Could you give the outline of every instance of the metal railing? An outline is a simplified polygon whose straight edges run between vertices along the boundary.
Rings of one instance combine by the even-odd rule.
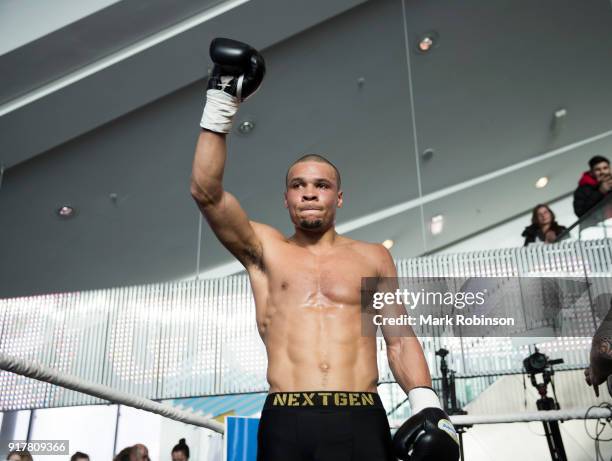
[[[612,237],[612,193],[608,193],[602,200],[597,203],[556,238],[557,242],[567,239],[587,240],[607,238]]]
[[[237,275],[221,279],[159,284],[8,299],[0,299],[0,352],[33,361],[81,378],[154,400],[209,395],[266,391],[266,354],[255,324],[254,304],[247,275]],[[401,277],[510,277],[571,276],[587,282],[588,288],[575,303],[572,323],[592,332],[603,307],[609,308],[608,293],[612,293],[609,280],[612,269],[612,248],[608,239],[587,241],[566,241],[556,244],[454,254],[437,255],[396,261]],[[451,335],[441,327],[432,327],[420,339],[434,378],[440,378],[435,351],[442,347],[450,350],[449,367],[456,371],[458,378],[472,376],[492,377],[521,371],[522,361],[530,352],[530,343],[539,342],[540,351],[552,356],[564,358],[566,368],[583,367],[588,361],[590,339],[586,334],[519,341],[515,338],[499,337],[482,338]],[[0,376],[0,410],[39,408],[100,403],[97,399],[65,389],[1,371]],[[387,361],[384,339],[378,338],[378,359],[381,381],[393,380]],[[472,398],[492,381],[488,378],[480,380],[478,385],[466,378],[476,388],[459,391],[467,399]]]

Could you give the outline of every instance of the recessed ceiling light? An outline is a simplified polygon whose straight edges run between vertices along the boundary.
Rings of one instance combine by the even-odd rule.
[[[392,248],[394,244],[394,241],[390,239],[386,239],[388,240],[384,240],[382,243],[383,246],[388,249]]]
[[[433,235],[437,235],[441,233],[443,229],[444,221],[443,215],[436,215],[431,218],[430,225],[430,230]]]
[[[421,53],[426,53],[430,52],[432,48],[437,47],[439,42],[439,37],[437,31],[428,31],[419,36],[418,41],[417,50]]]
[[[434,150],[430,148],[429,148],[422,152],[422,158],[425,160],[430,160],[434,155]]]
[[[255,126],[254,122],[249,120],[242,121],[239,125],[238,129],[240,133],[245,134],[249,134],[254,130]]]
[[[65,218],[72,217],[75,213],[75,211],[73,207],[69,205],[64,205],[57,209],[57,213],[60,217]]]
[[[537,188],[543,188],[547,185],[549,181],[548,177],[544,176],[542,177],[541,177],[536,181],[535,186]]]
[[[429,50],[433,45],[433,41],[431,37],[424,37],[419,43],[419,49],[424,52],[429,51]]]

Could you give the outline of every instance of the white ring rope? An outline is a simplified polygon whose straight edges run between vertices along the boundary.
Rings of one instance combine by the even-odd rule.
[[[57,371],[52,368],[0,353],[0,369],[63,387],[116,403],[155,413],[174,420],[210,429],[219,433],[224,434],[224,425],[216,421],[208,419],[196,414],[178,409],[169,405],[156,402],[152,400],[117,390],[107,386],[99,384]]]
[[[588,408],[580,408],[565,410],[555,410],[545,411],[523,412],[489,415],[455,415],[450,417],[451,421],[456,425],[489,424],[541,421],[561,421],[577,419],[593,419],[608,418],[612,417],[612,409],[606,408],[593,407],[589,410]]]
[[[63,387],[116,403],[152,412],[174,420],[210,429],[219,433],[224,433],[224,425],[216,421],[207,418],[138,396],[113,389],[107,386],[84,380],[80,378],[62,373],[49,367],[15,357],[0,353],[0,369]],[[576,409],[511,413],[491,415],[457,415],[449,416],[454,425],[493,424],[540,421],[612,418],[612,408],[593,407]]]

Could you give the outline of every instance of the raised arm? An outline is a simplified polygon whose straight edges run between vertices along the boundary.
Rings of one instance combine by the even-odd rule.
[[[191,194],[215,234],[224,246],[247,268],[252,265],[262,268],[262,245],[255,232],[253,225],[235,197],[223,189],[223,174],[226,158],[226,144],[225,135],[208,131],[202,129],[197,142],[193,165],[191,183]]]
[[[201,122],[202,131],[199,136],[196,146],[191,179],[191,194],[216,235],[224,246],[247,268],[254,266],[262,268],[262,244],[256,232],[258,225],[250,221],[236,198],[223,189],[223,176],[227,154],[226,136],[231,130],[233,118],[238,109],[240,103],[254,93],[262,82],[265,71],[265,64],[260,54],[251,47],[243,43],[228,39],[218,38],[211,43],[210,54],[215,65],[208,82],[207,99]]]

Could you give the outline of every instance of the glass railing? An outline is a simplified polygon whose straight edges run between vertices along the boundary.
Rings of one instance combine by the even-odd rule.
[[[220,279],[114,288],[76,293],[60,293],[20,298],[0,299],[0,352],[51,367],[61,372],[151,399],[169,399],[222,394],[266,392],[266,352],[255,323],[255,308],[247,275],[242,274]],[[448,325],[429,323],[417,328],[435,385],[439,389],[441,373],[438,354],[441,349],[448,350],[447,367],[455,373],[459,405],[466,405],[496,378],[522,373],[525,358],[531,354],[534,345],[551,358],[565,360],[556,370],[572,373],[587,366],[593,332],[609,310],[612,293],[612,239],[584,241],[564,241],[557,244],[428,256],[396,260],[398,275],[408,282],[444,287],[453,292],[474,290],[486,293],[491,312],[515,317],[518,325],[525,318],[530,330],[510,336],[487,329],[475,331]],[[102,403],[98,399],[0,370],[0,411]],[[377,343],[380,382],[394,381],[386,356],[385,341],[379,337]]]
[[[605,196],[605,197],[576,221],[557,237],[556,241],[571,239],[572,240],[588,240],[610,238],[612,237],[612,193]]]

